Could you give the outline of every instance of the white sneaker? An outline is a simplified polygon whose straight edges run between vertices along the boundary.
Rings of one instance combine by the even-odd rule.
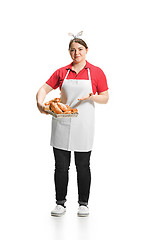
[[[85,217],[89,215],[89,208],[85,206],[79,206],[77,215],[80,217]]]
[[[59,217],[65,214],[66,210],[63,206],[59,205],[56,205],[55,209],[51,211],[51,216],[55,216]]]

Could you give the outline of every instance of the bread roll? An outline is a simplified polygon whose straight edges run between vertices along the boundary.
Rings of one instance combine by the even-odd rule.
[[[71,113],[78,113],[78,110],[76,109],[71,109]]]
[[[50,111],[50,105],[46,105],[48,106],[45,106],[44,110],[46,111]]]
[[[51,110],[57,114],[62,114],[63,113],[61,109],[58,107],[57,103],[53,102],[51,102],[50,105]]]
[[[66,111],[62,114],[71,114],[72,113],[71,110],[67,110],[69,111]]]
[[[58,103],[59,101],[60,103],[60,98],[54,98],[54,99],[49,101],[49,103],[54,102]]]
[[[50,102],[48,102],[44,103],[45,106],[49,106],[50,104]]]
[[[65,104],[61,103],[58,102],[57,104],[60,109],[65,112],[66,111],[68,110],[67,106]]]

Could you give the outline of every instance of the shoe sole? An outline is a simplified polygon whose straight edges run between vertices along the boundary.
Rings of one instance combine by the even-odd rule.
[[[63,215],[67,212],[65,212],[61,214],[55,214],[57,213],[53,214],[55,213],[51,213],[51,216],[58,217],[64,216]]]
[[[88,214],[79,214],[78,212],[77,216],[80,217],[88,217],[89,216],[89,212]]]

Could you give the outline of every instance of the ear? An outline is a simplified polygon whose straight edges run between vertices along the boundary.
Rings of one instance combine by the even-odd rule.
[[[88,47],[86,50],[86,55],[88,52]]]

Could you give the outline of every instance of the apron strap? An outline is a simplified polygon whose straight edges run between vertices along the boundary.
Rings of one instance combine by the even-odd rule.
[[[68,71],[64,79],[65,81],[70,71],[70,69],[68,69]]]
[[[87,68],[88,72],[89,79],[91,82],[91,76],[89,68]]]

